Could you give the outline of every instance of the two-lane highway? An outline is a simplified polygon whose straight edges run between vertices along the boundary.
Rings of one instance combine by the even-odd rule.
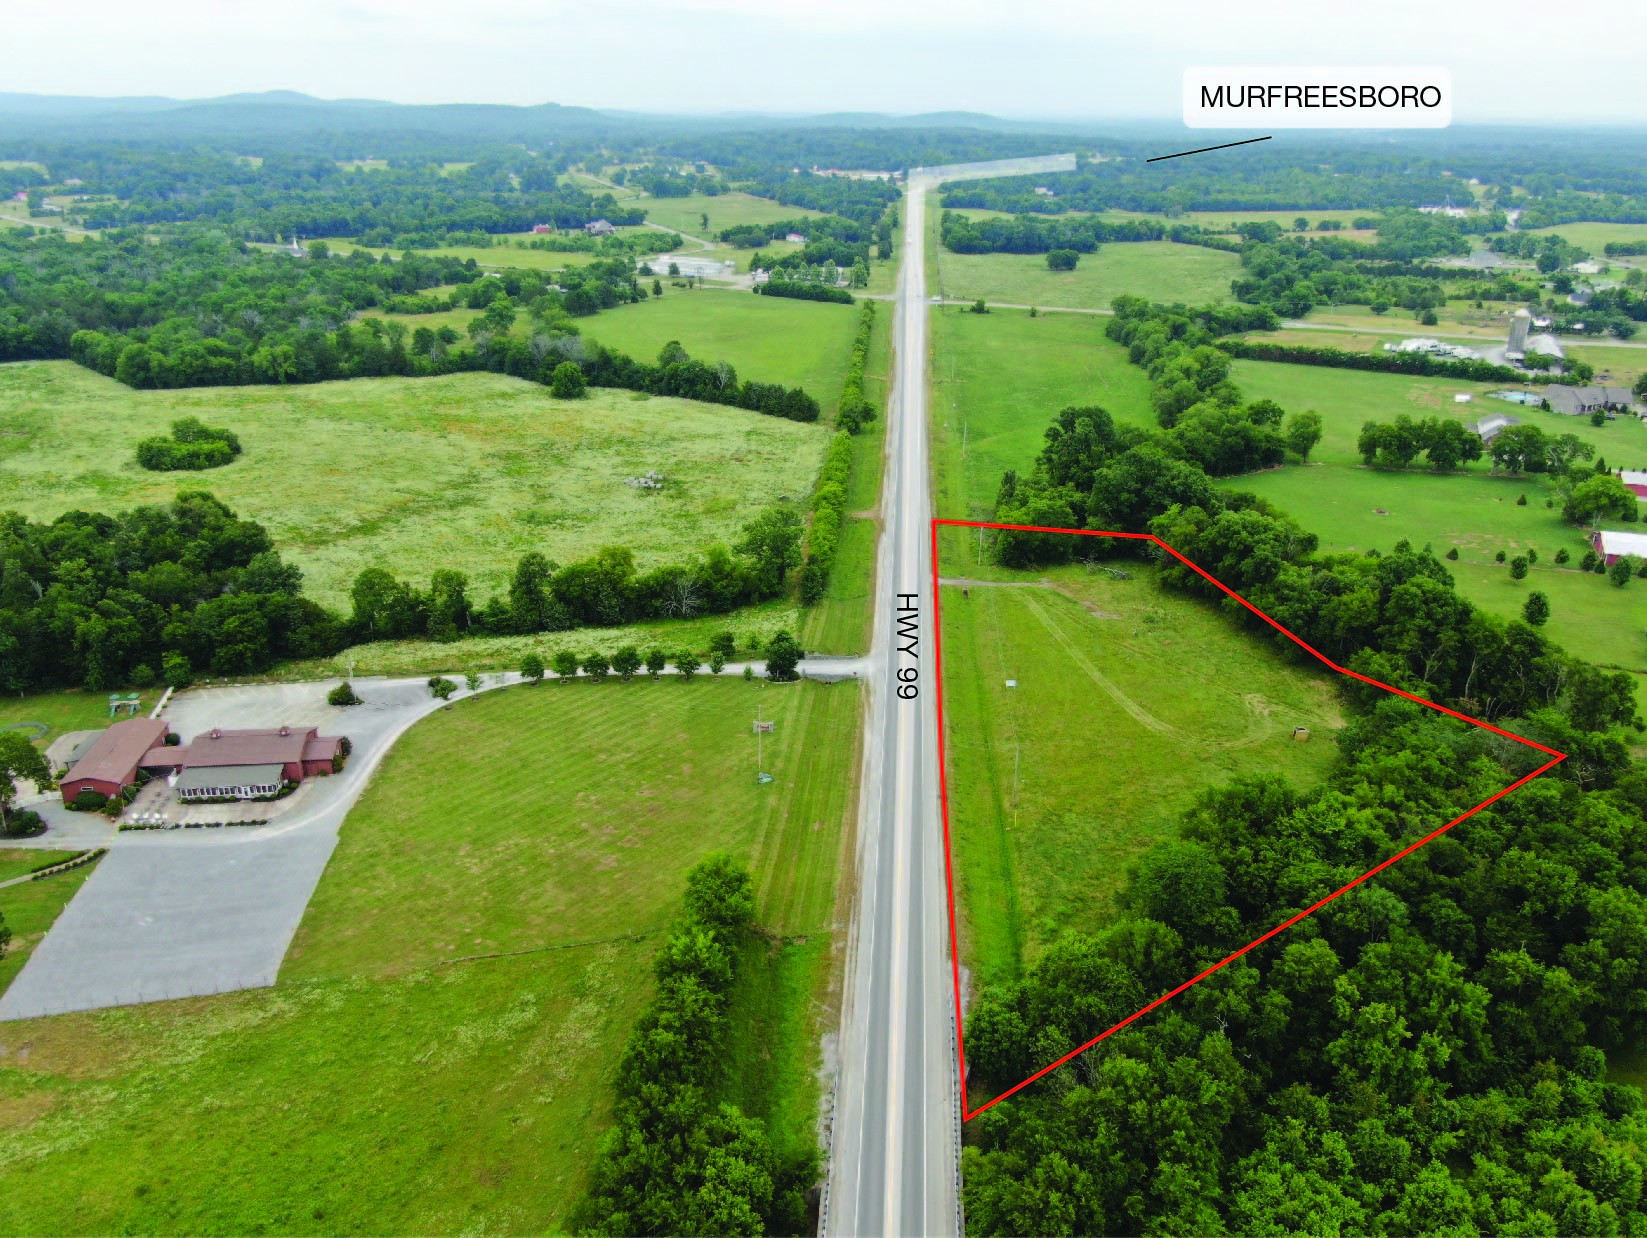
[[[889,407],[872,644],[866,674],[869,696],[858,837],[858,893],[848,958],[824,1232],[843,1235],[939,1235],[959,1232],[959,1099],[938,774],[931,589],[927,363],[928,313],[925,264],[926,194],[942,180],[1073,169],[1068,155],[913,171],[905,200],[903,257],[894,311],[894,377]]]
[[[895,375],[888,415],[887,460],[869,677],[870,697],[860,811],[858,915],[851,949],[835,1116],[827,1230],[839,1234],[933,1235],[957,1232],[957,1101],[936,760],[936,714],[933,706],[926,381],[927,315],[923,250],[926,181],[912,176],[904,212],[904,256],[894,311]]]

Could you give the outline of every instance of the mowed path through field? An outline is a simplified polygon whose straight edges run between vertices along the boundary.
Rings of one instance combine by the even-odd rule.
[[[1164,590],[1148,569],[1123,580],[1086,572],[1080,565],[942,589],[944,697],[951,822],[964,959],[979,985],[1009,980],[1060,932],[1101,930],[1130,863],[1156,840],[1175,834],[1181,814],[1202,790],[1241,775],[1281,770],[1307,785],[1322,778],[1335,750],[1332,735],[1341,721],[1329,676],[1282,656],[1260,637],[1233,627],[1217,608]],[[1297,725],[1312,731],[1307,743],[1291,738]]]

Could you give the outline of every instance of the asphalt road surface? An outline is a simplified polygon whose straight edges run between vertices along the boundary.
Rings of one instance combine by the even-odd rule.
[[[923,250],[926,181],[912,180],[905,208],[906,245],[895,310],[896,376],[888,411],[888,451],[869,673],[870,700],[859,836],[859,900],[851,950],[836,1100],[827,1228],[839,1234],[937,1234],[957,1232],[957,1103],[935,750],[936,716],[932,705],[926,368],[927,336]],[[900,699],[898,672],[912,669],[918,696]],[[899,612],[900,601],[917,609]]]
[[[823,1231],[846,1235],[934,1235],[959,1233],[959,1098],[938,776],[931,590],[927,356],[928,305],[924,263],[926,192],[942,181],[1073,168],[1070,155],[912,171],[904,209],[905,244],[894,312],[895,374],[889,408],[872,645],[865,674],[870,696],[860,807],[857,904],[849,952]]]

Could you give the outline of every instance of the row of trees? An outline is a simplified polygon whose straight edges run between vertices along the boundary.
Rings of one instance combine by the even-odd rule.
[[[593,1164],[589,1189],[570,1219],[574,1232],[612,1235],[801,1233],[808,1221],[807,1197],[817,1176],[816,1151],[809,1149],[779,1156],[762,1125],[726,1098],[723,1058],[732,993],[746,954],[759,947],[754,926],[755,892],[749,873],[726,855],[708,857],[689,871],[683,908],[653,964],[657,990],[634,1030],[618,1064],[614,1126],[603,1138]]]
[[[847,492],[851,472],[852,442],[846,431],[839,431],[834,437],[819,476],[813,496],[811,519],[801,577],[800,593],[803,603],[811,604],[821,599],[826,589],[846,516]]]
[[[350,635],[360,640],[430,639],[448,641],[472,634],[552,632],[587,626],[613,627],[650,619],[720,614],[782,594],[800,560],[801,519],[787,507],[774,507],[749,520],[733,547],[714,546],[687,561],[638,571],[631,549],[607,546],[588,558],[562,566],[538,552],[529,552],[518,562],[506,594],[481,603],[470,596],[468,576],[455,569],[435,570],[426,589],[420,589],[379,568],[359,572],[351,588]]]
[[[1282,363],[1368,371],[1442,377],[1481,382],[1538,383],[1555,381],[1549,374],[1534,374],[1478,359],[1445,358],[1419,352],[1353,352],[1315,346],[1303,346],[1239,339],[1224,339],[1217,345],[1233,357]],[[1589,379],[1570,374],[1583,382]],[[1572,362],[1575,369],[1583,363]]]
[[[872,340],[877,305],[872,301],[866,301],[861,305],[836,420],[837,426],[850,434],[856,434],[866,422],[874,420],[877,415],[876,407],[864,394],[865,373]]]
[[[1389,422],[1365,422],[1358,437],[1357,448],[1365,464],[1387,469],[1405,469],[1423,452],[1431,469],[1450,472],[1487,454],[1495,470],[1523,473],[1575,474],[1567,484],[1581,483],[1591,476],[1591,470],[1580,466],[1596,457],[1595,448],[1571,433],[1549,434],[1535,425],[1516,425],[1503,428],[1487,444],[1461,423],[1442,417],[1413,418],[1402,413]]]

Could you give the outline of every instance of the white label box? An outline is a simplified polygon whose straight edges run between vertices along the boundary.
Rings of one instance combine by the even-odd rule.
[[[1453,102],[1451,72],[1439,67],[1277,67],[1234,66],[1185,69],[1183,84],[1183,116],[1186,127],[1227,129],[1338,128],[1444,128],[1451,123]]]

